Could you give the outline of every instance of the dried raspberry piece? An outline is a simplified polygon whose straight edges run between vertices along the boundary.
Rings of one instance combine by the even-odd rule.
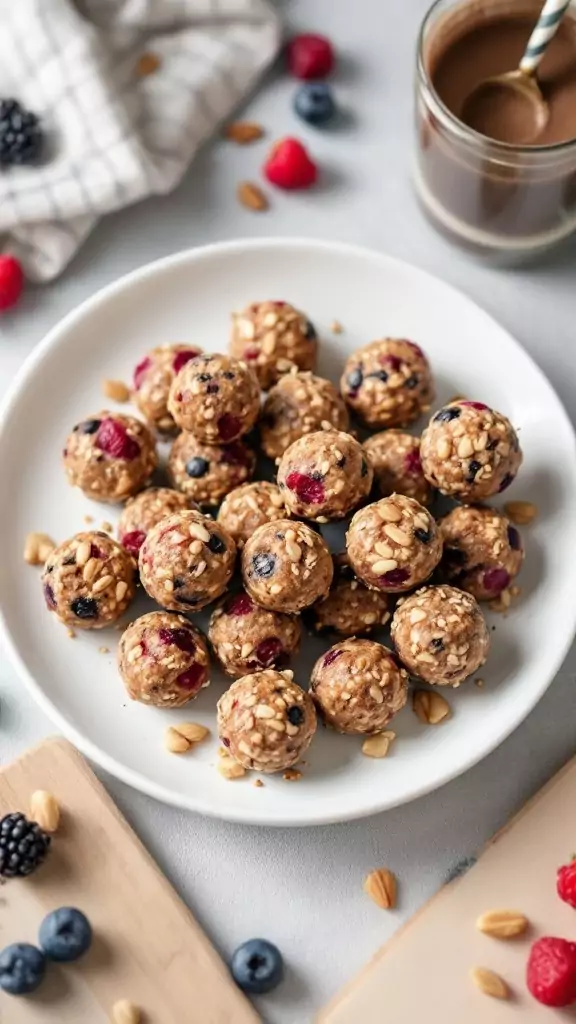
[[[202,686],[206,677],[206,671],[205,667],[199,664],[195,663],[177,677],[177,683],[183,688],[192,691],[198,691]]]
[[[326,76],[332,71],[335,61],[334,51],[330,42],[326,37],[316,34],[307,33],[296,36],[289,41],[287,48],[287,59],[290,72],[297,78],[305,80],[322,78]]]
[[[420,454],[418,449],[412,449],[404,456],[404,468],[407,473],[413,475],[418,475],[422,472],[422,468]]]
[[[122,538],[121,543],[128,552],[135,557],[137,557],[140,549],[146,538],[146,532],[137,530],[126,533]]]
[[[226,413],[220,417],[217,425],[220,438],[225,442],[234,440],[241,433],[242,425],[239,419],[231,414]]]
[[[509,585],[511,578],[508,572],[502,568],[494,568],[486,571],[483,576],[483,585],[485,590],[496,595],[500,593]]]
[[[241,442],[236,442],[231,444],[226,445],[222,448],[220,461],[227,464],[234,465],[244,466],[248,463],[246,450],[244,446]]]
[[[322,482],[310,476],[295,471],[289,474],[286,479],[286,485],[290,490],[295,492],[299,500],[306,504],[321,504],[325,499],[325,490]]]
[[[335,651],[333,650],[328,652],[325,656],[323,660],[323,667],[327,667],[330,665],[342,655],[343,651]]]
[[[173,369],[176,375],[185,364],[197,357],[200,353],[198,349],[191,349],[189,350],[180,351],[175,354],[173,361]]]
[[[397,587],[401,586],[409,580],[410,576],[410,570],[403,568],[396,568],[389,571],[380,577],[380,579],[383,585],[389,587]]]
[[[262,667],[268,667],[273,664],[276,660],[283,652],[283,645],[279,638],[273,636],[263,639],[257,646],[255,652],[257,663]]]
[[[130,437],[124,425],[118,421],[111,418],[105,418],[101,422],[96,435],[95,443],[98,448],[114,458],[120,458],[130,461],[136,459],[140,454],[140,446],[136,440]]]
[[[150,357],[146,356],[135,367],[133,375],[134,388],[139,391],[148,370],[152,365],[152,361]]]
[[[461,400],[460,405],[472,408],[479,411],[489,410],[489,407],[485,404],[477,401]]]
[[[272,184],[287,190],[294,190],[307,188],[314,184],[317,178],[317,169],[304,146],[296,138],[285,138],[274,145],[264,165],[264,175]]]
[[[253,610],[254,605],[250,597],[244,593],[239,593],[230,598],[225,607],[226,614],[233,616],[241,616],[249,614]]]
[[[159,629],[158,635],[161,644],[166,645],[173,644],[180,650],[191,655],[195,654],[196,644],[192,635],[187,629],[181,628],[168,628],[164,627]]]

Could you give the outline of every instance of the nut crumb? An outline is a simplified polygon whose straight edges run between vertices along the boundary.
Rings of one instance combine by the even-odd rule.
[[[253,183],[248,181],[241,181],[237,187],[237,199],[242,206],[253,211],[262,212],[269,208],[269,203],[267,197],[260,187]]]
[[[140,56],[137,61],[135,67],[135,73],[137,77],[145,77],[156,72],[161,67],[161,60],[157,55],[150,51],[147,51]]]
[[[199,723],[178,723],[178,726],[169,726],[165,733],[165,744],[167,749],[173,753],[179,754],[188,752],[196,743],[200,742],[208,736],[210,732],[208,728]]]
[[[126,384],[120,380],[104,379],[102,383],[102,389],[104,396],[119,403],[127,403],[130,399],[130,391]]]
[[[487,911],[478,917],[476,921],[476,928],[483,933],[499,939],[509,939],[522,934],[526,931],[529,922],[526,916],[517,911],[504,909]]]
[[[50,536],[44,533],[32,532],[26,536],[23,556],[27,564],[36,566],[44,564],[49,556],[55,548],[56,544]]]
[[[479,990],[490,997],[502,1000],[506,1000],[510,997],[510,992],[507,984],[501,976],[487,968],[477,967],[470,971],[470,978]]]
[[[68,628],[70,629],[67,629],[67,636],[71,639],[77,638],[76,637],[76,633],[72,628]]]
[[[413,697],[413,709],[418,718],[423,724],[436,725],[451,715],[451,711],[450,706],[444,697],[434,691],[420,690],[415,690]]]
[[[536,505],[530,502],[518,500],[508,502],[504,504],[504,510],[509,519],[516,525],[527,525],[533,521],[538,515],[538,509]]]
[[[264,783],[261,778],[257,778],[254,782],[253,784],[256,788],[260,788],[264,787]]]
[[[114,1004],[112,1008],[112,1020],[113,1024],[140,1024],[142,1017],[140,1009],[134,1004],[128,1000],[122,999]]]
[[[330,326],[330,331],[334,334],[338,335],[343,333],[344,329],[342,325],[339,321],[335,319],[332,322]]]
[[[397,881],[395,876],[388,868],[380,868],[369,873],[364,880],[363,887],[364,891],[377,905],[383,909],[391,909],[395,907],[397,894]]]
[[[108,533],[112,533],[114,528],[112,524],[108,521],[103,521],[101,525],[101,527],[102,531]]]
[[[85,524],[89,524],[93,523],[94,519],[94,517],[88,514],[83,517],[83,520]]]
[[[506,614],[510,609],[513,601],[521,595],[521,588],[514,585],[501,591],[497,598],[489,603],[488,607],[494,612],[506,615]]]
[[[301,780],[303,776],[302,772],[295,768],[287,768],[283,773],[283,779],[286,781],[297,781]]]
[[[263,137],[264,133],[263,127],[259,124],[255,122],[239,120],[232,122],[225,126],[223,132],[223,136],[227,139],[241,145],[249,144]]]
[[[229,780],[234,780],[243,777],[246,773],[246,769],[238,762],[228,754],[221,756],[221,759],[217,767],[218,772],[225,778]]]
[[[104,646],[100,646],[98,649],[99,653],[103,654],[107,654],[110,653],[110,649],[108,647]]]
[[[366,757],[375,758],[382,758],[386,757],[391,744],[396,737],[395,733],[391,731],[387,731],[366,738],[363,743],[362,748],[362,752]]]
[[[483,688],[485,686],[485,682],[482,678],[478,678],[474,680],[474,684],[479,688]]]
[[[55,833],[59,827],[61,811],[58,803],[52,794],[43,790],[37,790],[32,795],[30,803],[31,818],[45,831],[49,833]]]

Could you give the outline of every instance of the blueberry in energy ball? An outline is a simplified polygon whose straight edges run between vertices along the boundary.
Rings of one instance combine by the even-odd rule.
[[[76,424],[66,441],[63,453],[64,466],[70,485],[79,487],[87,496],[97,501],[112,503],[121,503],[138,492],[146,485],[157,465],[158,461],[153,435],[145,424],[133,417],[103,411],[95,417],[90,417]]]
[[[434,490],[425,477],[422,468],[420,456],[420,439],[396,429],[389,429],[373,435],[363,442],[363,446],[373,470],[376,483],[381,494],[386,497],[393,493],[403,494],[416,500],[422,505],[427,506],[432,502]]]
[[[30,994],[38,988],[44,978],[46,967],[46,958],[40,950],[28,943],[15,943],[5,948],[0,954],[0,989],[10,995],[17,996]]]
[[[255,604],[248,594],[242,591],[225,599],[213,612],[210,621],[208,636],[213,650],[226,674],[237,677],[265,668],[276,667],[280,668],[287,667],[291,656],[297,653],[300,644],[301,630],[300,620],[295,616],[263,608]]]
[[[260,526],[245,544],[242,553],[242,575],[245,589],[256,603],[266,608],[294,615],[327,594],[333,577],[333,567],[331,555],[325,541],[306,524],[289,520],[281,520]]]
[[[15,812],[5,815],[0,821],[0,878],[6,878],[25,877],[35,872],[45,860],[50,847],[51,839],[36,822],[30,822],[22,812]]]
[[[240,550],[259,526],[282,519],[286,519],[287,513],[280,490],[275,484],[265,481],[260,481],[242,485],[231,491],[224,499],[218,512],[217,519],[232,536]]]
[[[184,494],[169,488],[149,487],[128,502],[123,508],[118,525],[118,537],[123,547],[137,559],[139,551],[149,530],[165,517],[181,510],[196,508],[196,504]]]
[[[315,369],[318,343],[316,330],[306,315],[287,302],[279,300],[252,303],[240,312],[232,313],[232,328],[229,349],[231,355],[246,362],[257,376],[262,388],[267,391],[283,375],[293,369],[308,371]]]
[[[62,907],[47,914],[40,925],[39,934],[39,944],[47,957],[51,960],[59,962],[72,962],[77,960],[87,952],[92,942],[92,928],[87,918],[83,912],[75,908],[69,907]]]
[[[169,476],[175,487],[200,505],[210,507],[218,505],[230,491],[249,480],[253,475],[256,464],[256,457],[253,451],[241,441],[237,440],[225,445],[208,445],[200,441],[191,434],[183,431],[175,440],[170,453],[168,465]]]
[[[346,538],[346,550],[351,565],[355,573],[369,588],[391,593],[399,593],[413,588],[427,579],[439,563],[442,552],[442,541],[436,524],[430,513],[414,499],[400,494],[393,494],[360,510],[353,516]]]
[[[230,966],[232,975],[237,985],[245,992],[256,995],[268,993],[277,987],[283,979],[284,969],[282,955],[276,946],[267,940],[259,939],[253,939],[244,943],[236,949],[232,957]]]
[[[248,433],[254,425],[260,410],[260,390],[257,378],[245,362],[223,355],[202,355],[187,362],[178,373],[171,386],[168,403],[169,410],[178,427],[195,435],[198,440],[212,445],[227,444]]]
[[[429,408],[434,396],[434,387],[429,363],[422,349],[414,342],[403,339],[385,338],[366,345],[352,353],[346,363],[340,384],[342,396],[350,409],[366,426],[375,429],[409,425]]]
[[[86,531],[76,535],[53,550],[45,564],[42,575],[42,586],[46,605],[64,625],[86,629],[99,629],[111,625],[119,619],[128,607],[135,594],[135,560],[127,549],[104,533],[97,531]]]
[[[170,388],[175,377],[186,363],[200,355],[202,350],[196,346],[181,344],[169,344],[156,347],[147,352],[134,368],[133,379],[133,396],[135,404],[151,428],[161,434],[173,434],[177,429],[173,418],[168,410],[168,400]]]
[[[373,471],[360,443],[349,434],[333,430],[322,430],[296,440],[285,452],[280,461],[277,479],[286,506],[293,515],[324,522],[344,517],[370,494],[373,477]]]
[[[390,721],[406,704],[408,691],[408,674],[398,663],[393,651],[371,640],[351,638],[337,644],[319,658],[314,667],[311,679],[311,694],[320,715],[328,724],[341,733],[362,734],[373,734],[382,731]]]
[[[444,548],[440,569],[446,581],[471,594],[479,601],[493,600],[505,590],[520,570],[524,559],[524,550],[519,532],[503,513],[496,509],[483,506],[462,506],[454,509],[438,522]]]
[[[289,446],[301,437],[323,429],[332,429],[347,432],[349,424],[349,415],[342,398],[332,383],[309,372],[291,372],[280,379],[269,392],[263,407],[259,423],[262,448],[271,459],[280,458]]]
[[[210,684],[210,660],[206,641],[202,633],[183,616],[165,611],[154,611],[140,617],[130,624],[121,636],[118,652],[119,671],[130,698],[145,704],[165,708],[181,707],[196,697],[203,688]]]

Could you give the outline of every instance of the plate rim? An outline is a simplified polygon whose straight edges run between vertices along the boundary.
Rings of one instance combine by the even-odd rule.
[[[213,818],[242,824],[272,827],[304,827],[354,821],[404,805],[442,788],[486,758],[510,736],[535,708],[555,678],[568,653],[576,632],[576,600],[572,604],[571,629],[556,650],[536,692],[528,705],[523,705],[480,750],[476,750],[460,764],[444,772],[441,780],[420,781],[409,796],[377,798],[355,810],[343,812],[315,810],[312,818],[293,813],[278,819],[270,818],[269,812],[258,814],[229,806],[224,813],[199,793],[176,793],[118,761],[86,736],[66,717],[45,693],[25,664],[11,635],[2,605],[0,605],[0,636],[12,667],[36,702],[47,716],[82,753],[101,768],[130,787],[162,803]],[[0,443],[3,439],[8,419],[16,407],[19,396],[48,352],[57,346],[60,335],[130,286],[180,264],[220,255],[238,254],[250,249],[305,248],[320,253],[325,252],[355,259],[360,258],[380,265],[383,272],[392,265],[442,287],[492,321],[520,351],[549,393],[571,440],[576,470],[576,432],[559,396],[544,372],[508,329],[464,291],[434,274],[406,260],[363,246],[308,237],[286,236],[236,239],[188,248],[147,263],[108,283],[71,310],[55,324],[29,354],[17,372],[0,405]],[[573,592],[576,598],[576,578]]]

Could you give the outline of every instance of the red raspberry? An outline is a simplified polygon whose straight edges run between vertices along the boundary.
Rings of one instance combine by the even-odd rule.
[[[576,857],[570,863],[559,868],[557,875],[557,891],[560,899],[576,909]]]
[[[576,1003],[576,944],[563,939],[547,936],[536,941],[532,946],[528,959],[526,980],[528,989],[535,999],[544,1005],[552,1007],[563,1007]]]
[[[316,34],[303,34],[293,38],[288,44],[287,49],[288,66],[292,74],[297,78],[306,80],[326,77],[332,70],[335,62],[334,52],[331,44],[327,38]]]
[[[295,138],[285,138],[274,145],[264,166],[264,174],[271,183],[286,190],[293,190],[307,188],[315,183],[317,176],[317,168],[310,158],[304,146]]]
[[[19,299],[23,288],[24,280],[23,270],[19,261],[14,257],[6,255],[7,256],[0,256],[0,311],[7,310],[16,305]]]

